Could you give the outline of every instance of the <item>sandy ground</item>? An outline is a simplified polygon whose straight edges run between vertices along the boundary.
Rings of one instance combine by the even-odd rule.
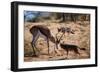
[[[29,22],[25,23],[24,34],[24,60],[25,62],[40,61],[46,61],[61,60],[77,59],[85,59],[90,58],[90,23],[87,21],[83,22],[79,22],[73,23],[74,22],[64,23],[27,23]],[[75,34],[68,34],[66,33],[61,42],[65,42],[64,43],[76,45],[82,48],[86,48],[86,50],[78,50],[80,53],[80,55],[79,55],[75,53],[73,52],[75,51],[70,51],[68,55],[67,55],[65,50],[64,50],[60,47],[59,46],[58,52],[54,52],[54,42],[53,44],[50,40],[50,55],[48,55],[48,50],[46,41],[42,38],[40,37],[37,41],[36,46],[38,49],[38,51],[36,50],[37,55],[38,53],[38,57],[33,57],[32,55],[33,53],[32,48],[30,44],[30,43],[32,40],[32,36],[30,32],[29,33],[29,29],[33,26],[35,25],[46,25],[50,30],[53,36],[55,37],[55,35],[57,32],[57,28],[62,27],[68,27],[74,30],[75,30]],[[58,37],[61,36],[61,32],[58,36]]]

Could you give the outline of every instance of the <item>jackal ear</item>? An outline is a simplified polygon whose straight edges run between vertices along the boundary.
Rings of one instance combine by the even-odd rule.
[[[63,44],[66,42],[62,41]]]
[[[60,32],[60,28],[58,26],[57,31]]]

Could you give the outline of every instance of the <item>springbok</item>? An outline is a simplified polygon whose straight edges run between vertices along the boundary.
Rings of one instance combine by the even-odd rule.
[[[33,26],[30,30],[30,31],[33,37],[31,44],[31,45],[33,49],[34,56],[37,56],[34,48],[38,49],[36,48],[36,44],[35,44],[39,37],[43,37],[47,42],[48,50],[48,55],[49,53],[49,41],[54,42],[52,43],[56,43],[55,39],[52,35],[49,28],[43,25],[37,25]]]

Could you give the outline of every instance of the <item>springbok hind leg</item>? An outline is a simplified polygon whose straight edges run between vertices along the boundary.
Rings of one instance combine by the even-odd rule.
[[[31,42],[32,49],[33,51],[33,55],[31,56],[36,56],[36,53],[34,47],[33,42]]]
[[[35,49],[35,41],[33,37],[31,44],[33,52],[33,56],[37,56]]]

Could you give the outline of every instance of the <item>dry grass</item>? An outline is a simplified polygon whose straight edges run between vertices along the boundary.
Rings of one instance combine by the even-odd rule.
[[[47,61],[55,60],[76,59],[85,59],[90,58],[90,23],[87,21],[83,21],[85,22],[81,22],[73,23],[75,22],[63,23],[46,23],[48,22],[40,23],[25,23],[24,34],[24,57],[25,55],[24,60],[25,62],[40,61],[49,60]],[[66,32],[65,36],[64,36],[62,41],[68,44],[73,44],[78,46],[82,48],[86,48],[86,50],[85,51],[79,50],[80,54],[81,55],[76,55],[73,51],[69,52],[69,54],[67,57],[66,53],[67,52],[59,47],[60,48],[59,50],[61,54],[61,55],[58,54],[54,52],[54,45],[51,41],[50,44],[50,55],[48,55],[48,54],[47,50],[48,51],[47,47],[46,43],[47,44],[45,40],[43,38],[39,38],[37,42],[37,45],[36,45],[39,51],[39,52],[36,53],[40,55],[37,57],[32,57],[33,51],[32,53],[32,48],[30,44],[31,40],[32,40],[32,36],[30,32],[29,33],[29,29],[33,26],[36,25],[46,25],[50,30],[53,36],[55,37],[55,35],[57,32],[57,28],[60,27],[69,27],[74,30],[75,30],[75,34],[69,34],[69,36]],[[59,36],[62,34],[57,35]]]

